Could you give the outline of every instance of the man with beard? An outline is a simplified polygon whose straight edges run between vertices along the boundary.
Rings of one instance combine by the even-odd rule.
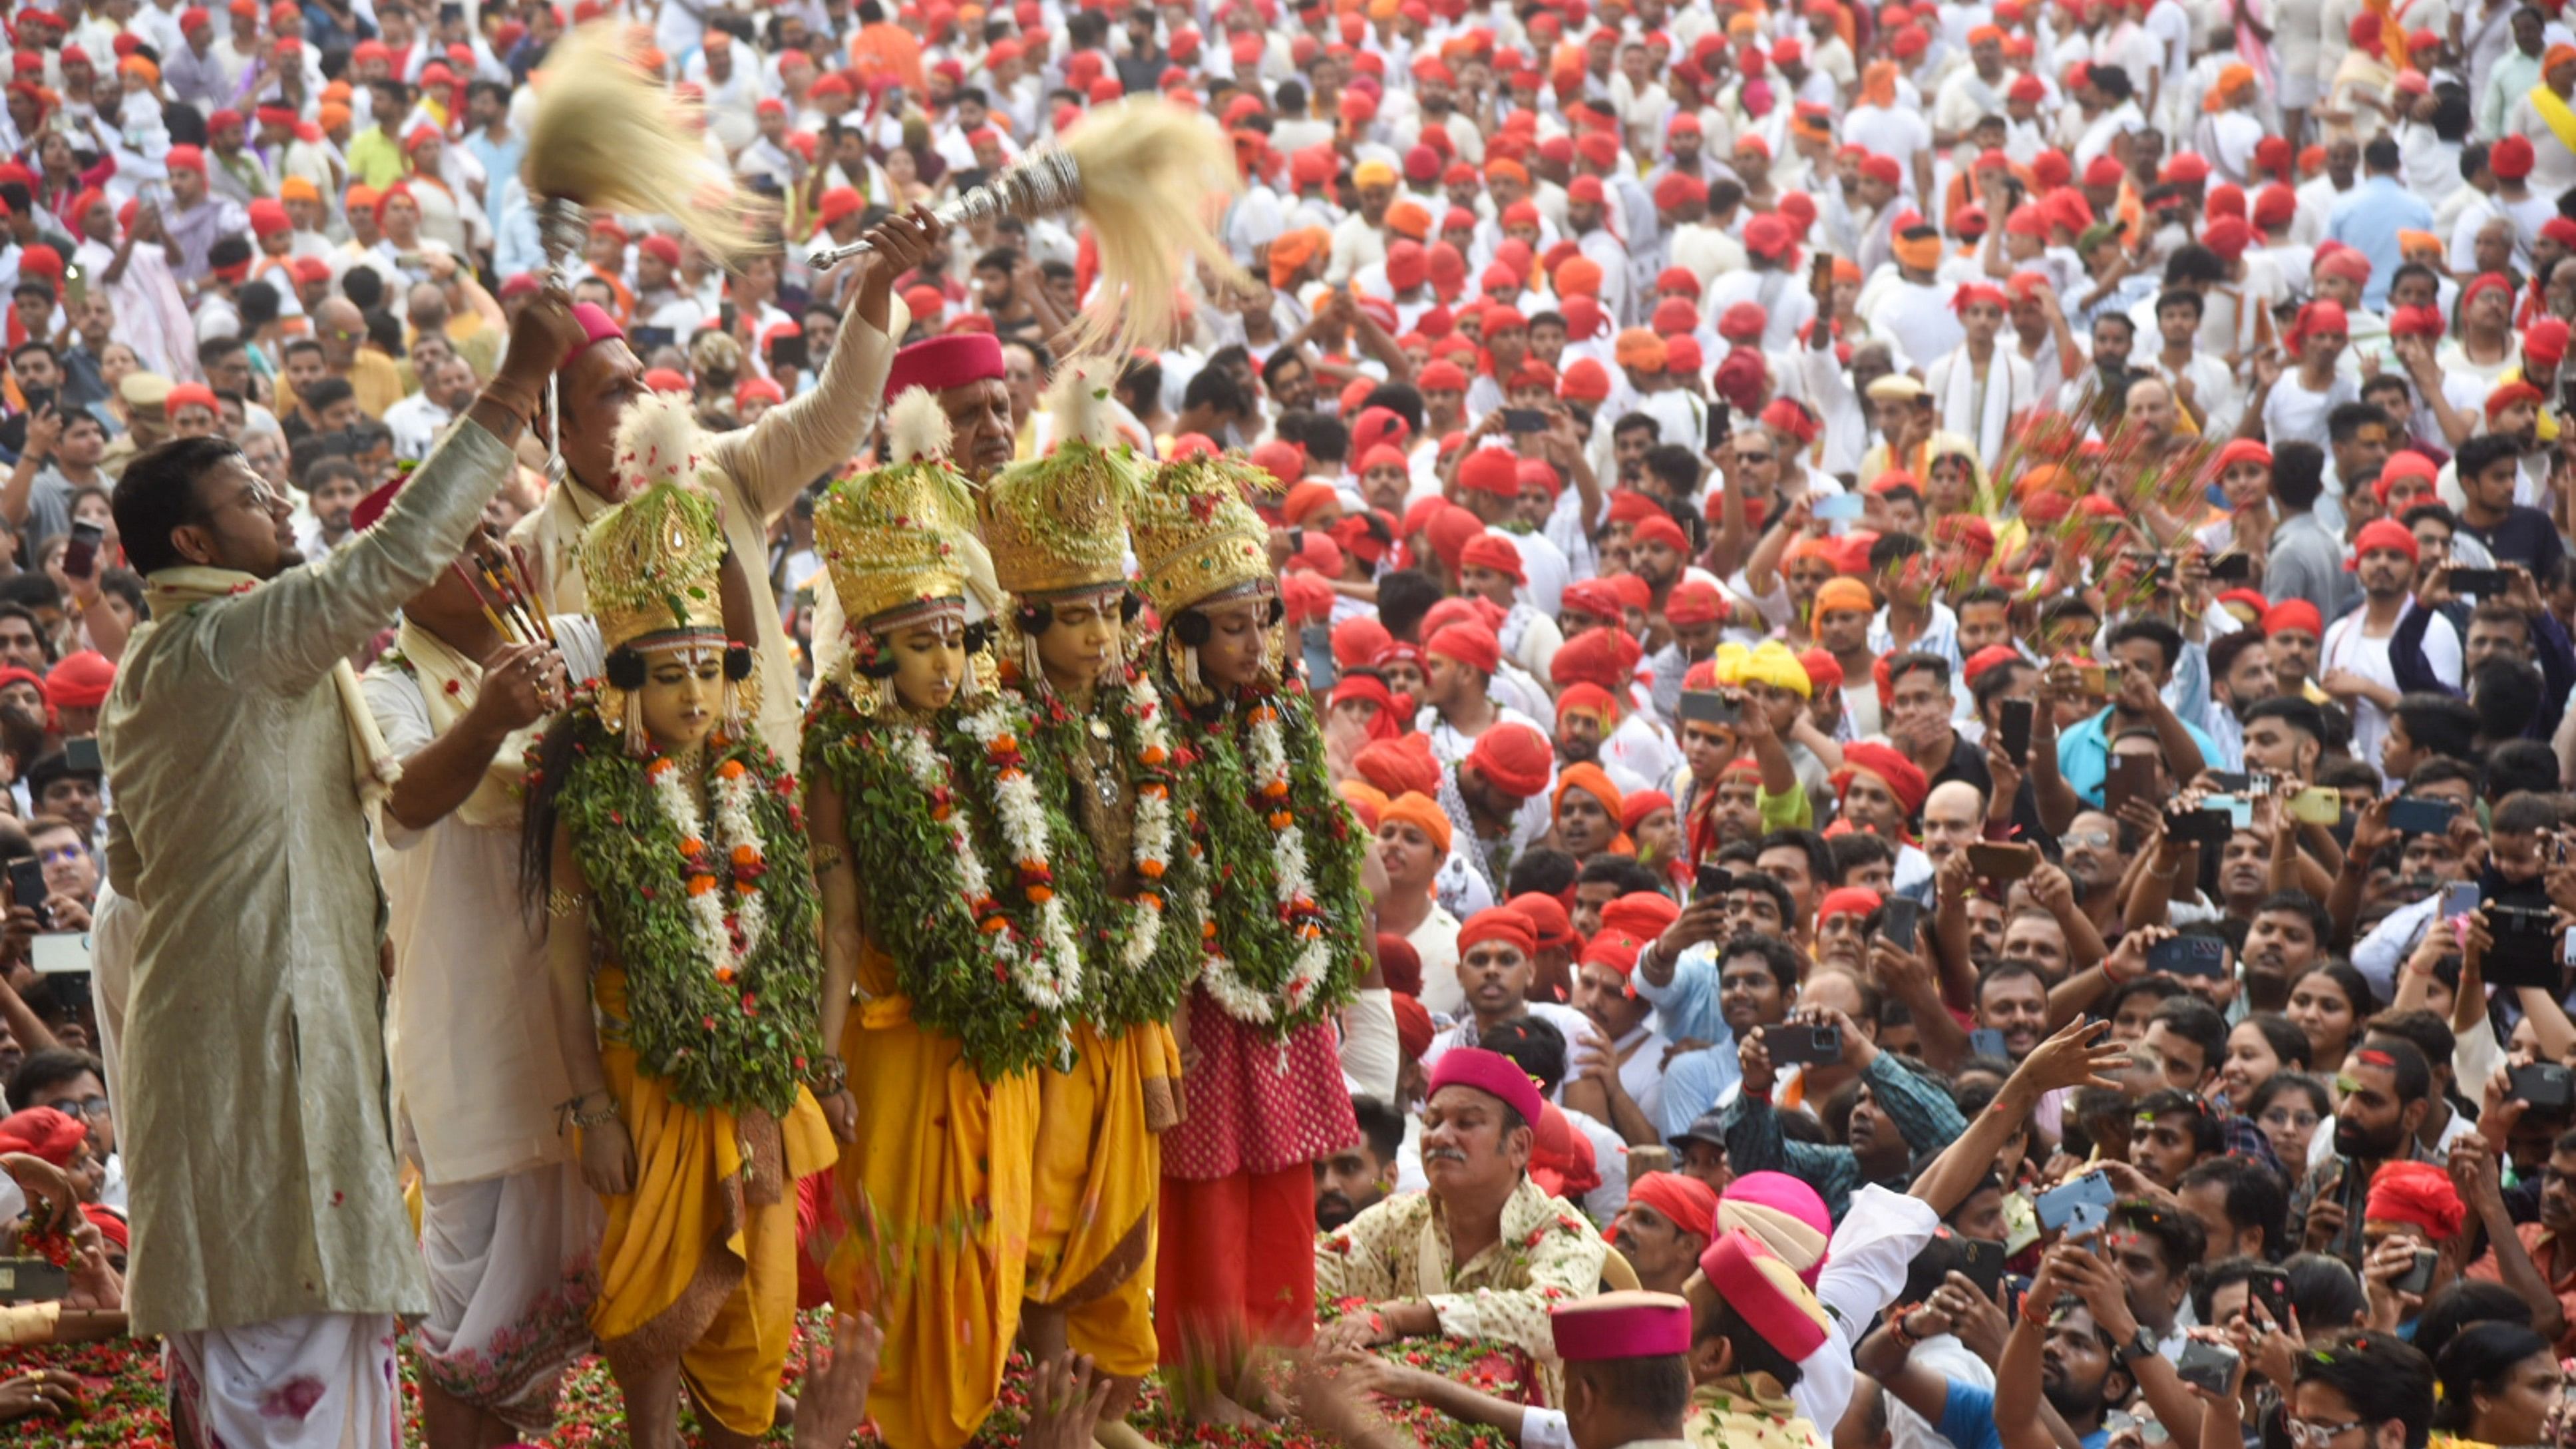
[[[2099,1449],[2108,1442],[2106,1415],[2129,1402],[2142,1374],[2158,1380],[2158,1415],[2167,1423],[2186,1423],[2199,1412],[2197,1401],[2145,1338],[2127,1301],[2126,1284],[2110,1264],[2076,1243],[2050,1248],[2026,1301],[2033,1307],[2016,1321],[1996,1368],[1997,1387],[1990,1391],[1909,1362],[1908,1340],[1951,1332],[1964,1303],[1940,1295],[1897,1325],[1884,1325],[1865,1340],[1855,1360],[1898,1400],[1925,1417],[1955,1449],[2052,1449],[2056,1441],[2037,1413],[2042,1398],[2086,1449]]]
[[[1989,967],[1978,980],[1976,994],[1976,1027],[1996,1032],[2002,1039],[2005,1057],[2017,1065],[2038,1045],[2046,1033],[2049,1010],[2048,983],[2038,968],[2026,960],[2006,960]]]
[[[2279,1010],[2285,1008],[2292,983],[2326,958],[2325,944],[2331,932],[2331,920],[2321,905],[2302,891],[2290,890],[2269,894],[2257,905],[2248,929],[2242,957],[2249,1010]]]
[[[1569,1042],[1580,1040],[1591,1020],[1572,1006],[1527,1000],[1537,952],[1535,927],[1525,915],[1506,907],[1489,909],[1471,917],[1458,931],[1459,977],[1466,1016],[1437,1035],[1421,1058],[1426,1069],[1432,1069],[1450,1050],[1477,1046],[1485,1032],[1516,1017],[1531,1016],[1546,1020]]]
[[[1511,1344],[1538,1359],[1552,1401],[1562,1389],[1546,1316],[1550,1302],[1595,1294],[1609,1246],[1571,1204],[1547,1194],[1526,1174],[1544,1101],[1522,1067],[1497,1053],[1464,1046],[1444,1054],[1432,1069],[1420,1150],[1428,1191],[1399,1194],[1363,1211],[1322,1240],[1315,1257],[1318,1302],[1361,1297],[1368,1305],[1317,1332],[1318,1353],[1430,1336]]]
[[[2530,447],[2529,440],[2505,434],[2483,434],[2464,441],[2454,461],[2457,485],[2462,495],[2459,529],[2484,545],[2497,565],[2520,564],[2536,579],[2549,577],[2566,550],[2548,513],[2515,501],[2521,480],[2520,455]]]
[[[2328,1253],[2354,1265],[2362,1261],[2365,1199],[2372,1176],[2381,1163],[2394,1160],[2441,1161],[2420,1147],[2417,1130],[2430,1108],[2431,1072],[2423,1056],[2412,1044],[2397,1038],[2374,1038],[2348,1056],[2341,1075],[2346,1090],[2334,1116],[2333,1155],[2308,1172],[2293,1198],[2291,1214],[2300,1227],[2303,1250]]]
[[[128,641],[100,736],[120,815],[109,853],[115,884],[146,904],[125,1022],[126,1059],[153,1065],[131,1076],[119,1123],[136,1162],[179,1163],[217,1139],[243,1180],[294,1187],[244,1198],[205,1173],[144,1171],[133,1179],[133,1319],[142,1331],[166,1336],[191,1388],[172,1406],[187,1436],[263,1442],[263,1403],[309,1389],[303,1432],[349,1444],[397,1440],[393,1320],[430,1307],[394,1164],[381,1020],[380,892],[369,855],[366,803],[390,786],[371,724],[348,713],[356,682],[345,660],[462,550],[554,368],[583,335],[565,298],[553,291],[520,312],[501,371],[374,529],[327,562],[303,567],[288,545],[288,508],[219,436],[171,441],[136,457],[116,490],[116,524],[133,566],[151,581],[156,618]],[[253,824],[273,848],[245,853],[242,832]]]
[[[1786,1139],[1773,1098],[1776,1079],[1764,1031],[1740,1033],[1739,1058],[1743,1090],[1727,1108],[1727,1153],[1736,1174],[1783,1170],[1813,1185],[1837,1221],[1860,1186],[1875,1184],[1901,1189],[1914,1156],[1954,1140],[1967,1127],[1948,1092],[1902,1063],[1898,1055],[1881,1052],[1843,1013],[1815,1008],[1792,1014],[1791,1027],[1838,1027],[1844,1051],[1843,1064],[1855,1073],[1861,1085],[1846,1131],[1847,1146],[1820,1145]]]
[[[2327,726],[2319,706],[2303,698],[2277,694],[2251,703],[2239,712],[2243,723],[2243,760],[2246,771],[2273,776],[2278,790],[2293,791],[2309,782],[2324,751]],[[2282,655],[2274,650],[2276,663]]]
[[[2248,709],[2277,692],[2275,672],[2266,641],[2258,628],[2242,628],[2211,641],[2207,649],[2211,690],[2210,705],[2202,717],[2202,725],[2219,747],[2221,760],[2231,763],[2242,759],[2244,722]]]
[[[2382,745],[2388,736],[2390,714],[2401,697],[2389,652],[2389,641],[2401,619],[2413,606],[2411,593],[2420,552],[2412,532],[2402,524],[2381,518],[2361,527],[2349,561],[2362,589],[2363,604],[2328,627],[2320,650],[2321,687],[2353,716],[2351,753],[2359,759],[2380,766]],[[2455,690],[2461,678],[2462,653],[2459,636],[2447,618],[2436,618],[2425,627],[2423,656],[2433,675]]]
[[[1641,1288],[1654,1292],[1679,1292],[1692,1275],[1715,1230],[1719,1194],[1700,1179],[1667,1172],[1641,1174],[1630,1182],[1627,1204],[1611,1224],[1610,1242],[1635,1271]]]
[[[1553,782],[1553,751],[1545,736],[1529,724],[1505,721],[1486,729],[1455,765],[1441,765],[1438,801],[1457,838],[1452,852],[1463,856],[1485,885],[1488,900],[1503,900],[1513,859],[1543,838],[1552,823],[1547,797]]]
[[[1463,760],[1487,731],[1505,723],[1538,731],[1535,720],[1489,697],[1490,680],[1502,663],[1499,643],[1493,631],[1480,622],[1467,621],[1447,625],[1434,633],[1425,645],[1427,677],[1424,703],[1414,726],[1428,736],[1435,756],[1446,764]]]
[[[1331,1233],[1394,1192],[1398,1176],[1398,1161],[1406,1131],[1405,1116],[1390,1105],[1371,1096],[1356,1095],[1351,1103],[1363,1136],[1360,1142],[1314,1161],[1317,1230]]]
[[[45,754],[54,741],[49,725],[49,710],[44,678],[36,671],[11,664],[0,666],[0,753],[15,763],[15,770],[24,770],[25,764]]]

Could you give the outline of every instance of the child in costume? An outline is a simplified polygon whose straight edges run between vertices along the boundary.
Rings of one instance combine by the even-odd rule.
[[[1253,1340],[1302,1343],[1313,1327],[1315,1221],[1311,1162],[1360,1138],[1340,1069],[1331,1015],[1351,999],[1372,951],[1360,885],[1363,845],[1349,811],[1332,789],[1312,708],[1290,673],[1266,526],[1244,501],[1253,474],[1230,458],[1202,457],[1163,466],[1130,515],[1142,586],[1165,626],[1155,652],[1156,686],[1182,706],[1176,730],[1204,861],[1207,955],[1179,1022],[1185,1054],[1196,1059],[1184,1079],[1187,1117],[1164,1137],[1156,1312],[1163,1359],[1210,1350],[1220,1355],[1217,1393],[1234,1383],[1227,1371]],[[1208,1397],[1190,1407],[1199,1417],[1234,1417],[1241,1405]]]
[[[1071,1067],[1042,1066],[1024,1329],[1033,1355],[1043,1362],[1068,1345],[1118,1381],[1102,1423],[1118,1426],[1159,1352],[1148,1295],[1162,1134],[1181,1119],[1180,1060],[1170,1025],[1201,960],[1197,875],[1175,793],[1174,722],[1159,690],[1130,654],[1128,628],[1141,602],[1128,586],[1126,513],[1146,470],[1117,435],[1105,401],[1115,365],[1091,361],[1062,368],[1046,402],[1059,440],[1053,453],[1003,470],[981,496],[984,539],[1012,609],[1003,633],[1007,674],[1031,721],[1025,737],[1040,785],[1079,829],[1079,848],[1057,851],[1054,878],[1082,924],[1086,982],[1074,1024]]]
[[[887,1334],[872,1406],[883,1440],[896,1449],[956,1449],[977,1432],[995,1401],[1019,1319],[1039,1104],[1036,1064],[1064,1059],[1083,985],[1076,917],[1055,887],[1056,855],[1083,842],[1037,788],[1024,753],[1026,715],[997,693],[983,627],[967,624],[964,548],[973,515],[964,480],[945,460],[950,427],[936,397],[912,387],[888,411],[891,465],[837,482],[816,509],[815,537],[848,620],[846,647],[815,691],[804,738],[812,773],[809,822],[823,905],[827,970],[822,1026],[850,1091],[828,1105],[848,1147],[835,1177],[846,1232],[826,1261],[826,1281],[843,1312],[868,1311]]]
[[[832,1136],[806,1083],[821,1056],[817,914],[794,780],[744,721],[754,708],[749,650],[725,637],[718,584],[725,543],[718,502],[689,476],[685,406],[658,397],[637,403],[621,441],[619,474],[643,486],[590,525],[582,557],[606,655],[606,678],[547,735],[529,777],[526,858],[549,919],[548,967],[573,1098],[564,1104],[586,1179],[608,1208],[590,1324],[621,1388],[634,1444],[678,1446],[678,1390],[683,1379],[712,1427],[747,1440],[769,1429],[794,1322],[797,1241],[793,1182],[833,1162]]]

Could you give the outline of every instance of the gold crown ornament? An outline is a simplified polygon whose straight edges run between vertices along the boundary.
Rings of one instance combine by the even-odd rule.
[[[1129,511],[1129,524],[1139,565],[1139,582],[1164,623],[1188,608],[1261,587],[1276,589],[1276,574],[1269,557],[1269,529],[1246,500],[1246,493],[1271,484],[1268,474],[1235,457],[1204,455],[1163,464]]]
[[[1185,611],[1251,594],[1277,595],[1277,575],[1269,556],[1269,529],[1246,499],[1249,493],[1269,487],[1270,475],[1237,458],[1219,454],[1198,456],[1163,464],[1130,511],[1130,521],[1142,589],[1162,620],[1165,657],[1190,703],[1205,704],[1209,693],[1200,682],[1197,647],[1174,624]],[[1273,682],[1286,678],[1286,635],[1275,609],[1266,625],[1267,657]]]
[[[906,389],[888,409],[889,463],[870,472],[854,472],[833,484],[815,510],[814,532],[852,645],[835,671],[868,670],[880,635],[927,618],[966,617],[967,560],[959,541],[971,533],[974,510],[969,483],[946,460],[953,431],[934,394],[918,387]],[[851,688],[852,701],[864,711],[891,700],[890,681],[878,678],[875,689]],[[963,694],[975,693],[975,672],[971,658]]]
[[[1065,365],[1056,375],[1044,403],[1059,441],[1047,456],[1009,465],[992,479],[981,496],[980,527],[1001,587],[1027,601],[1102,590],[1126,582],[1127,514],[1148,473],[1116,429],[1109,401],[1117,367],[1107,358],[1087,358]]]
[[[591,604],[609,659],[599,701],[602,717],[622,723],[629,752],[640,757],[649,750],[638,695],[646,675],[643,654],[708,651],[725,656],[724,685],[720,716],[725,734],[739,739],[758,695],[747,647],[728,642],[723,618],[720,575],[727,547],[717,498],[699,487],[665,477],[650,483],[591,522],[579,548]]]

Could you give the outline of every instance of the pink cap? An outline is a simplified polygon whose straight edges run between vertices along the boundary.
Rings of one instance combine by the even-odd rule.
[[[1441,1055],[1433,1070],[1428,1091],[1435,1096],[1442,1088],[1453,1085],[1471,1087],[1496,1097],[1534,1127],[1543,1112],[1544,1102],[1537,1088],[1520,1066],[1500,1053],[1478,1048],[1456,1047]]]
[[[1687,1301],[1675,1295],[1623,1289],[1552,1307],[1550,1325],[1558,1359],[1569,1362],[1684,1355],[1690,1348],[1691,1316]]]

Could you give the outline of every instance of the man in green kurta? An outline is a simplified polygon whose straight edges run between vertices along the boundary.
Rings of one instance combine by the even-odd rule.
[[[103,716],[100,741],[114,795],[110,875],[145,913],[127,1006],[120,1129],[132,1165],[130,1307],[136,1334],[169,1336],[173,1414],[187,1443],[398,1445],[403,1416],[392,1360],[396,1314],[425,1312],[428,1302],[398,1182],[386,1100],[382,901],[370,854],[365,803],[393,772],[346,660],[459,553],[485,503],[511,474],[512,449],[553,369],[581,335],[561,294],[550,293],[518,318],[500,371],[376,527],[322,561],[304,565],[288,543],[285,506],[221,437],[174,440],[133,460],[112,500],[121,538],[149,589],[154,618],[131,637]]]

